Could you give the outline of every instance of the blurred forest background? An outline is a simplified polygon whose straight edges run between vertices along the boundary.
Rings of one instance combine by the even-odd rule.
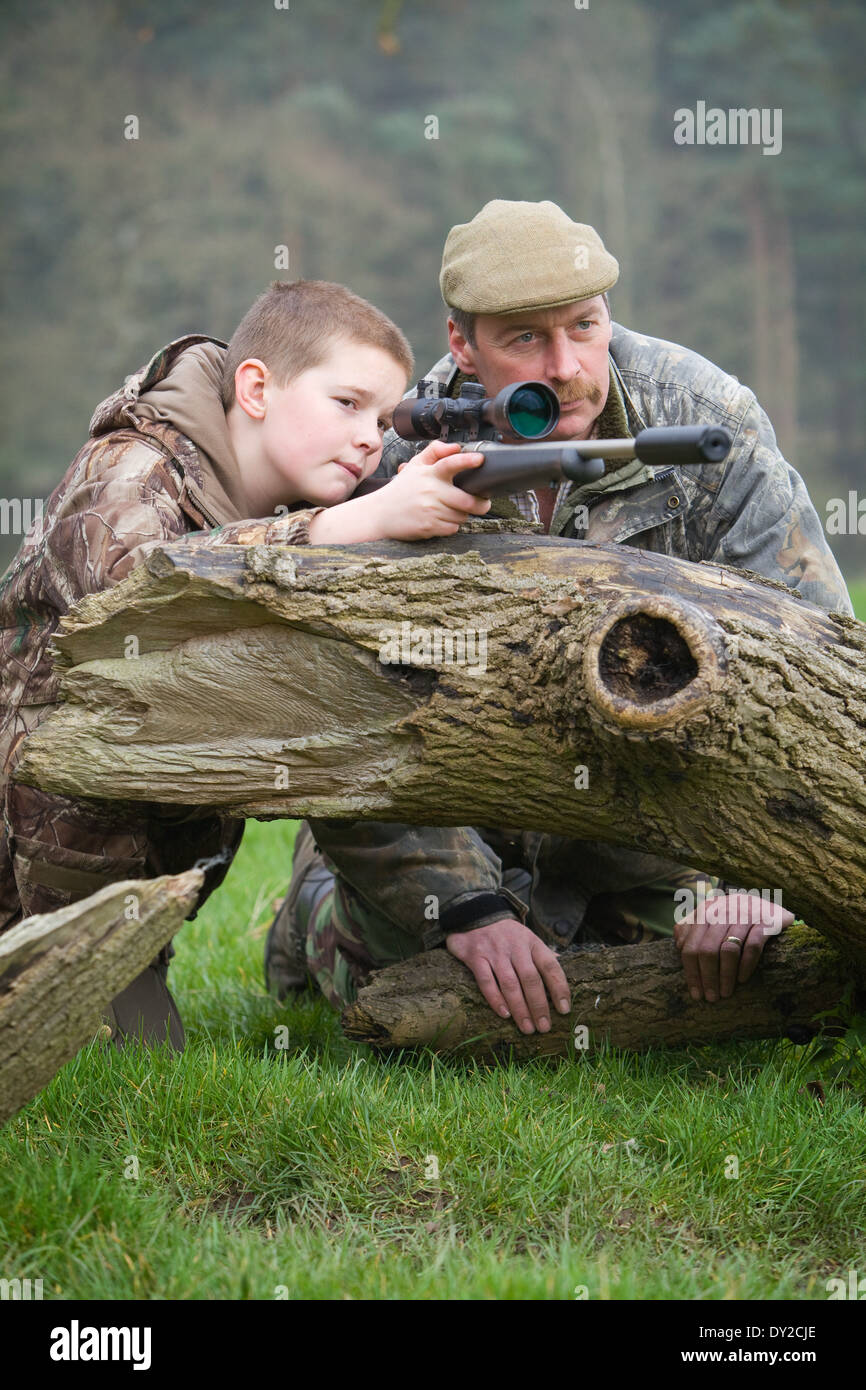
[[[623,269],[612,299],[613,317],[631,328],[690,345],[750,385],[771,416],[784,454],[804,475],[823,520],[826,499],[863,485],[866,282],[860,222],[866,169],[865,8],[861,0],[758,0],[745,4],[698,0],[590,0],[584,10],[568,0],[347,0],[154,0],[135,2],[4,0],[2,11],[2,425],[0,497],[47,498],[83,442],[92,408],[163,343],[192,330],[227,338],[252,299],[274,278],[325,278],[344,282],[393,316],[411,339],[420,372],[446,349],[438,273],[444,235],[491,198],[551,199],[599,230]],[[700,100],[709,106],[782,108],[783,151],[768,157],[757,147],[676,146],[673,113]],[[828,537],[849,579],[866,574],[866,536]],[[0,568],[20,541],[0,535]],[[274,269],[275,246],[289,247],[289,269]],[[128,115],[139,118],[139,139],[123,138]],[[429,115],[438,118],[438,139],[425,138]]]

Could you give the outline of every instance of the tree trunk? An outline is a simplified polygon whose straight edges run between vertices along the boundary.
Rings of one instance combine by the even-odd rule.
[[[112,884],[82,901],[51,913],[29,918],[0,936],[0,1124],[6,1120],[42,1089],[65,1062],[100,1031],[102,1009],[140,974],[182,924],[195,902],[204,877],[202,871],[192,870],[178,875]]]
[[[474,533],[422,544],[384,543],[336,548],[270,547],[207,549],[187,541],[156,552],[121,585],[86,600],[66,621],[60,642],[67,704],[27,739],[19,776],[64,795],[187,803],[260,818],[311,816],[534,829],[645,850],[723,877],[745,889],[782,890],[786,904],[866,969],[866,789],[863,777],[866,718],[866,626],[806,604],[784,587],[713,563],[694,564],[619,545],[598,545],[515,534],[485,534],[482,522]]]
[[[746,985],[738,985],[732,998],[711,1004],[691,1001],[677,948],[669,941],[613,948],[586,947],[561,954],[560,961],[572,990],[573,1009],[567,1017],[552,1012],[550,1033],[522,1035],[512,1019],[500,1019],[484,1001],[469,970],[444,950],[429,951],[375,973],[342,1017],[347,1036],[380,1049],[430,1047],[438,1051],[458,1050],[478,1058],[555,1056],[582,1057],[605,1043],[637,1051],[660,1045],[677,1046],[715,1041],[788,1035],[803,1043],[818,1030],[811,1020],[817,1012],[835,1008],[850,982],[849,964],[820,934],[799,925],[766,945],[758,971]]]

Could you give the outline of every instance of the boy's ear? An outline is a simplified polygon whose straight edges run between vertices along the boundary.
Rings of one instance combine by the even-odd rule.
[[[263,419],[266,413],[265,388],[270,374],[264,363],[258,359],[246,359],[238,365],[235,374],[235,397],[238,405],[252,419]]]

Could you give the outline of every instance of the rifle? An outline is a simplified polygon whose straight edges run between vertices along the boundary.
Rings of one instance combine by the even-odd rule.
[[[490,399],[481,383],[464,383],[459,397],[446,397],[442,384],[425,379],[418,383],[416,395],[402,400],[394,411],[393,427],[398,435],[407,440],[439,439],[461,443],[464,452],[482,452],[486,459],[481,465],[454,476],[453,484],[473,495],[492,496],[517,493],[566,478],[578,484],[602,477],[607,462],[637,459],[644,463],[690,466],[724,462],[730,449],[731,437],[725,428],[705,425],[649,427],[633,438],[542,442],[557,426],[560,412],[559,399],[551,388],[539,381],[517,382]],[[390,480],[370,478],[356,488],[352,496],[363,496],[385,485]]]

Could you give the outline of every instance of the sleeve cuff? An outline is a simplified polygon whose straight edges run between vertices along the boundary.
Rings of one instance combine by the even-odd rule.
[[[449,933],[471,931],[507,917],[526,922],[527,906],[508,889],[501,888],[493,892],[477,893],[446,909],[439,918],[423,936],[424,950],[430,950],[442,944]]]
[[[266,543],[309,544],[309,529],[312,522],[326,508],[320,507],[313,507],[287,513],[269,526]]]

